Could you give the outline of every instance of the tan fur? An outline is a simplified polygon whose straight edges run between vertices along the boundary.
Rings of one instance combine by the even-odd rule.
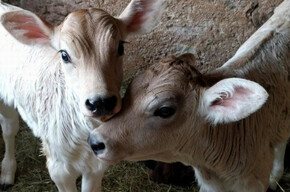
[[[201,187],[201,191],[212,192],[234,191],[243,192],[259,192],[267,190],[274,159],[274,149],[286,142],[290,135],[290,84],[289,80],[290,56],[290,0],[285,0],[276,10],[272,18],[259,29],[238,51],[236,55],[220,68],[201,76],[194,68],[194,61],[190,55],[164,60],[158,64],[154,65],[143,74],[139,75],[130,85],[124,99],[124,107],[120,114],[98,129],[91,133],[91,140],[96,136],[106,144],[106,152],[97,156],[104,161],[115,162],[124,159],[133,161],[151,159],[167,162],[181,161],[194,167]],[[214,83],[218,80],[228,77],[240,77],[257,82],[265,88],[269,94],[269,99],[260,110],[248,117],[235,123],[213,125],[205,120],[199,110],[199,103],[206,88],[205,82]],[[175,107],[176,111],[172,117],[165,119],[154,116],[154,110],[167,105]]]
[[[80,10],[69,15],[66,19],[56,30],[59,34],[59,38],[69,47],[74,55],[75,62],[80,63],[80,64],[74,66],[81,71],[78,74],[82,81],[79,83],[83,86],[78,88],[83,91],[79,94],[81,95],[91,95],[95,90],[99,90],[100,93],[107,94],[113,94],[118,95],[118,104],[115,109],[114,113],[118,112],[121,108],[120,97],[118,94],[122,80],[122,57],[118,56],[118,46],[120,42],[126,38],[126,37],[121,34],[124,33],[120,30],[121,24],[116,19],[101,9],[92,9],[85,10]],[[90,71],[100,71],[101,73],[92,74]],[[95,83],[97,82],[107,82],[105,83]]]

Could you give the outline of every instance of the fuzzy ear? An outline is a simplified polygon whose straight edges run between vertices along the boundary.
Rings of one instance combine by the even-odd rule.
[[[258,110],[266,101],[268,97],[268,94],[264,88],[258,84],[254,82],[248,80],[237,78],[229,78],[220,81],[211,87],[204,91],[201,98],[200,107],[200,112],[205,116],[207,120],[214,124],[221,123],[227,123],[237,121],[242,119],[248,116]]]
[[[165,0],[132,0],[123,12],[119,17],[119,19],[125,26],[126,32],[127,34],[139,32],[147,32],[151,30],[159,20],[165,5]]]
[[[46,44],[50,43],[50,39],[53,33],[53,29],[52,26],[47,23],[43,21],[37,16],[33,13],[29,11],[23,10],[17,10],[19,11],[14,11],[5,13],[1,16],[1,20],[0,20],[5,29],[16,39],[21,42],[25,44],[31,45],[38,44]]]

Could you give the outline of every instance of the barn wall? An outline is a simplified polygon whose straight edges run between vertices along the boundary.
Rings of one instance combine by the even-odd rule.
[[[205,70],[222,64],[233,55],[238,48],[266,19],[270,17],[274,8],[283,0],[167,0],[167,6],[159,24],[151,33],[145,35],[133,36],[128,39],[130,43],[126,44],[125,67],[125,77],[129,77],[136,72],[148,65],[152,64],[161,57],[187,52],[191,52],[196,55],[200,68]],[[60,23],[69,12],[77,9],[91,7],[98,7],[106,10],[110,13],[116,16],[120,14],[130,0],[31,0],[7,0],[5,1],[32,11],[41,16],[51,23],[56,24]]]

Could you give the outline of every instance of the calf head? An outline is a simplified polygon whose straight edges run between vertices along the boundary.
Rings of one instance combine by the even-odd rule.
[[[114,163],[123,159],[130,160],[145,160],[150,159],[168,162],[180,161],[185,162],[185,158],[190,158],[187,152],[194,150],[193,141],[200,139],[196,136],[206,123],[226,123],[239,120],[254,112],[261,107],[268,97],[267,92],[258,84],[247,80],[235,78],[224,79],[211,86],[207,86],[203,79],[203,76],[195,69],[194,64],[195,61],[193,55],[187,54],[176,58],[166,59],[155,65],[133,80],[129,86],[124,99],[123,107],[120,113],[115,117],[92,132],[89,138],[89,142],[96,155],[102,160],[110,163]]]
[[[1,22],[8,32],[19,41],[29,46],[51,46],[55,51],[55,55],[58,55],[65,78],[66,86],[73,90],[79,97],[80,108],[85,115],[96,117],[102,120],[106,120],[116,113],[121,109],[121,101],[119,92],[123,76],[122,57],[124,54],[124,44],[126,37],[130,34],[137,32],[146,31],[152,27],[156,18],[160,15],[160,8],[163,2],[151,0],[133,0],[119,17],[114,17],[102,10],[93,8],[85,10],[81,10],[70,13],[59,26],[54,27],[41,19],[33,13],[25,10],[19,10],[8,12],[2,15]]]

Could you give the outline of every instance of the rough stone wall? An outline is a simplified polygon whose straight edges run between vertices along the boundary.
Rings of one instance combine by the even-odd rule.
[[[149,34],[132,36],[128,39],[130,43],[126,44],[125,65],[125,77],[130,77],[145,66],[152,64],[157,60],[166,56],[179,54],[186,52],[191,52],[195,54],[201,70],[207,70],[222,64],[233,55],[238,48],[256,29],[272,15],[274,8],[283,0],[167,0],[167,6],[163,14],[160,24]],[[59,24],[69,12],[81,8],[96,7],[105,9],[114,16],[118,16],[126,6],[130,0],[31,0],[7,0],[5,1],[32,11],[36,13],[51,23],[55,24]]]

